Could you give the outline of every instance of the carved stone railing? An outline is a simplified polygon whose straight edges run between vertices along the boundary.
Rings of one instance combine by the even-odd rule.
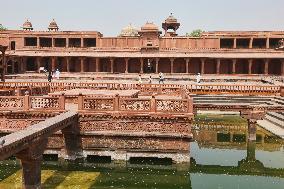
[[[163,112],[180,113],[192,113],[191,109],[192,107],[191,103],[193,102],[188,99],[157,99],[156,102],[156,111],[159,112]]]
[[[193,84],[189,85],[167,84],[142,84],[140,85],[136,84],[106,83],[91,83],[61,82],[8,82],[0,83],[0,89],[5,88],[17,88],[33,86],[34,87],[45,87],[49,88],[50,92],[67,90],[79,88],[97,89],[120,90],[124,89],[131,90],[131,89],[140,90],[142,94],[148,94],[152,95],[153,93],[173,95],[180,94],[182,89],[186,89],[186,94],[232,94],[255,95],[280,95],[280,86],[270,85],[245,85],[223,84]]]
[[[0,109],[1,111],[18,110],[24,110],[25,108],[25,104],[28,102],[25,102],[25,98],[22,96],[18,97],[8,96],[1,96],[0,99]]]
[[[30,97],[30,104],[29,108],[32,110],[41,110],[39,109],[46,110],[64,110],[65,108],[65,101],[64,96],[63,96],[59,98],[55,97]]]
[[[23,96],[12,96],[14,97],[6,96],[0,96],[0,111],[19,111],[17,110],[26,111],[32,111],[36,110],[39,111],[39,110],[43,111],[50,110],[57,111],[61,111],[65,110],[65,99],[64,95],[63,95],[59,97],[37,96],[32,96],[27,95]]]
[[[127,99],[119,99],[119,110],[122,111],[140,112],[150,112],[151,110],[151,99],[143,99],[129,98]]]
[[[78,97],[78,110],[83,110],[100,111],[102,112],[107,111],[114,111],[115,109],[115,98],[110,98],[112,97],[107,98],[103,97],[95,98],[97,97],[85,97],[80,94]]]
[[[253,95],[279,95],[280,93],[280,87],[278,86],[267,86],[247,85],[221,85],[211,84],[209,85],[203,84],[201,85],[189,85],[185,86],[185,90],[186,89],[188,94],[234,94]]]
[[[193,102],[192,98],[186,99],[156,99],[154,95],[150,98],[143,99],[137,98],[120,98],[117,94],[114,98],[92,97],[85,97],[79,94],[78,101],[78,111],[103,112],[110,112],[119,113],[135,114],[139,113],[154,114],[158,113],[159,114],[193,114]]]

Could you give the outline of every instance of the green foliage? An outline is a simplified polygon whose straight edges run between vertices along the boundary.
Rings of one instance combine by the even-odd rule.
[[[5,28],[1,23],[0,26],[0,31],[2,31],[7,30],[6,26]]]
[[[193,37],[201,37],[201,36],[203,32],[201,29],[195,29],[197,30],[193,30],[191,33],[187,33],[186,36]]]

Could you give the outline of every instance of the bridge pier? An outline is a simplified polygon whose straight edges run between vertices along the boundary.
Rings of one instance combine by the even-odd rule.
[[[82,142],[80,134],[80,129],[78,121],[74,121],[74,123],[69,126],[62,129],[63,136],[65,141],[65,147],[62,152],[62,158],[63,156],[65,160],[74,161],[78,159],[83,159],[84,157],[83,158]]]
[[[16,157],[21,160],[22,170],[22,188],[25,189],[37,189],[41,188],[41,169],[42,155],[47,145],[47,138],[45,138],[40,140],[36,141],[27,148],[27,149],[23,150],[16,154]]]
[[[249,111],[241,111],[241,116],[246,119],[247,119],[248,125],[248,141],[256,141],[257,124],[257,120],[261,120],[263,119],[265,115],[265,111],[261,110],[255,110],[253,109]]]
[[[248,119],[248,140],[251,141],[256,141],[256,137],[257,125],[257,120],[253,119]]]

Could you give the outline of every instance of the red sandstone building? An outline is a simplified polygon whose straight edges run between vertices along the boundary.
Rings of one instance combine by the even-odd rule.
[[[12,30],[0,31],[0,45],[8,46],[7,55],[7,73],[15,73],[36,72],[40,67],[44,67],[48,70],[53,70],[58,69],[62,72],[94,72],[117,73],[140,73],[151,72],[156,73],[161,72],[165,73],[214,74],[247,74],[284,75],[284,52],[281,47],[279,49],[279,43],[284,36],[284,31],[273,31],[255,32],[251,31],[243,32],[234,31],[228,32],[204,32],[201,37],[196,38],[192,37],[179,36],[175,33],[181,24],[171,14],[162,25],[164,30],[163,34],[155,24],[148,22],[138,30],[131,26],[124,28],[118,37],[104,37],[100,32],[74,31],[60,31],[54,19],[50,24],[47,31],[34,31],[31,22],[27,21],[23,24],[23,30]]]

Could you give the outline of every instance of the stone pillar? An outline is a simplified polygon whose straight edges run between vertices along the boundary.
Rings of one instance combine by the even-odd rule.
[[[111,71],[109,72],[114,73],[114,58],[110,58],[110,67]]]
[[[16,154],[16,157],[21,160],[22,170],[22,188],[27,189],[34,189],[41,188],[41,167],[42,155],[47,144],[47,138],[45,138],[38,141],[36,141],[32,144],[30,144],[28,148]]]
[[[24,74],[26,72],[27,64],[27,57],[23,57],[22,66],[22,70]]]
[[[201,60],[201,74],[203,75],[205,72],[205,59],[203,57]]]
[[[127,58],[125,58],[125,65],[126,63],[125,68],[125,73],[128,73],[128,67],[129,59]]]
[[[22,171],[22,182],[23,188],[28,189],[32,189],[41,188],[41,168],[42,156],[39,157],[31,159],[21,159]]]
[[[70,64],[69,66],[70,58],[68,57],[66,57],[66,60],[67,72],[70,72]]]
[[[217,59],[216,69],[216,73],[219,74],[220,74],[220,66],[221,60],[219,59]]]
[[[171,67],[171,71],[170,69],[172,75],[174,72],[174,58],[172,58],[170,59]]]
[[[248,73],[251,74],[252,74],[252,65],[253,61],[254,60],[250,59],[247,61],[249,62],[248,69]]]
[[[83,73],[84,71],[84,65],[85,57],[81,57],[80,60],[80,72]]]
[[[84,46],[84,40],[85,39],[81,38],[81,48],[85,47]]]
[[[55,62],[55,57],[51,57],[52,62],[52,66],[51,70],[53,71],[57,68],[54,67],[56,67]]]
[[[99,72],[99,62],[100,60],[97,56],[96,60],[96,64],[95,66],[96,68],[96,72]]]
[[[234,137],[232,136],[235,135],[231,132],[229,133],[230,135],[230,142],[233,142]]]
[[[269,59],[265,59],[264,73],[266,75],[268,75],[268,69],[269,63]]]
[[[156,68],[155,72],[156,74],[159,73],[159,58],[156,58]]]
[[[38,72],[41,65],[40,63],[41,57],[37,57],[36,59],[37,67]]]
[[[52,47],[55,47],[55,42],[53,37],[52,40]]]
[[[143,62],[144,64],[143,60],[144,62],[143,58],[140,58],[140,72],[142,75],[143,71]]]
[[[253,47],[253,38],[250,38],[249,47],[251,50]]]
[[[270,47],[270,39],[268,38],[266,38],[266,49],[269,49]]]
[[[40,40],[38,36],[37,39],[37,48],[40,48]]]
[[[249,141],[251,140],[247,141],[247,158],[246,156],[247,161],[251,162],[255,162],[256,160],[255,149],[256,151],[256,142],[254,141]]]
[[[248,122],[248,140],[251,141],[255,141],[256,139],[257,124],[257,120],[255,119],[249,119],[247,120]]]
[[[69,38],[66,38],[66,48],[70,47],[69,46]]]
[[[284,76],[284,59],[281,59],[281,65],[282,63],[281,68],[281,75]]]
[[[64,159],[71,160],[73,161],[77,159],[81,159],[83,158],[82,141],[80,135],[80,133],[79,120],[75,120],[72,125],[69,126],[63,129],[62,130],[65,142],[65,148],[63,151],[63,155]],[[79,119],[79,118],[80,117],[76,118]]]
[[[190,59],[188,58],[185,59],[186,63],[186,73],[189,73],[189,63]]]
[[[238,39],[234,38],[233,48],[236,49],[237,47],[237,40]]]
[[[236,67],[237,59],[233,59],[232,62],[233,60],[232,65],[232,73],[235,74],[236,74]]]

